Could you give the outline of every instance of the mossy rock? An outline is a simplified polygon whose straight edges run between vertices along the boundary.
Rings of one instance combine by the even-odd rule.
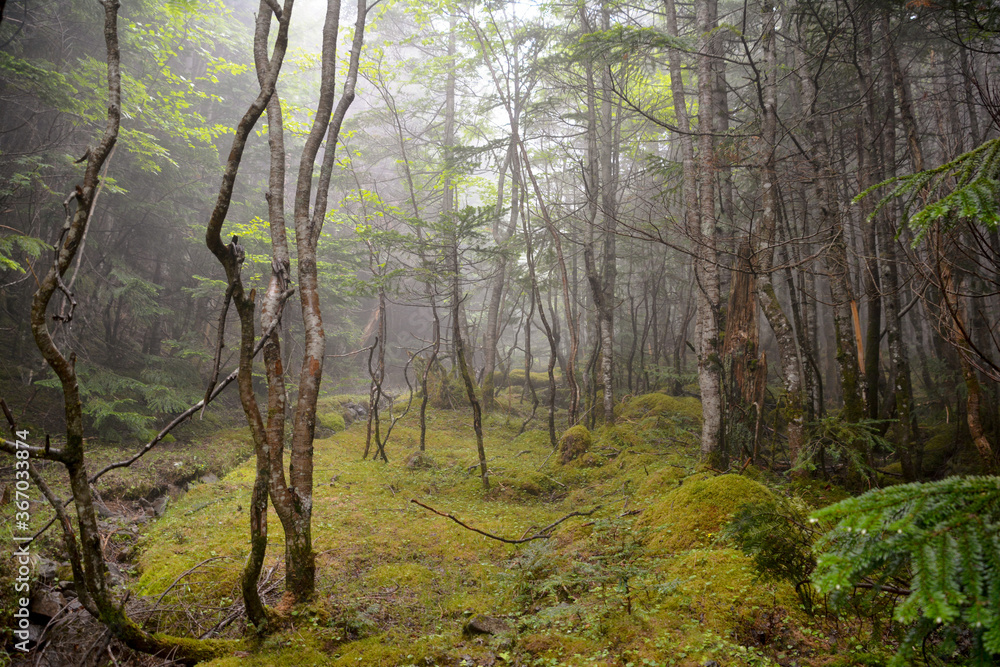
[[[432,469],[437,467],[437,465],[431,456],[424,451],[417,450],[408,455],[405,461],[405,467],[410,470],[427,469]]]
[[[582,425],[576,425],[566,430],[560,438],[558,447],[560,463],[565,464],[579,457],[589,451],[592,445],[592,438],[588,429]]]
[[[897,461],[882,467],[877,470],[878,483],[880,487],[902,484],[906,482],[903,476],[902,463]]]
[[[651,532],[650,546],[655,551],[676,552],[711,544],[721,529],[742,504],[773,499],[773,495],[767,487],[745,477],[733,474],[709,476],[703,474],[684,480],[682,484],[642,513],[639,524]]]
[[[525,383],[525,373],[523,368],[519,369],[512,369],[508,374],[506,378],[506,385],[514,387],[523,387]],[[546,370],[542,372],[531,372],[530,377],[536,389],[539,390],[548,384],[548,374]],[[555,370],[554,376],[558,384],[560,378],[560,373]]]
[[[634,397],[628,400],[620,410],[620,417],[631,420],[640,420],[650,417],[664,417],[688,422],[694,425],[700,425],[702,418],[702,408],[699,400],[692,397],[677,397],[657,392]]]
[[[933,429],[931,437],[924,443],[923,452],[922,471],[924,476],[933,477],[938,472],[944,469],[949,458],[953,456],[956,450],[958,432],[957,423],[946,423],[938,426]]]
[[[331,412],[326,413],[317,413],[318,428],[317,429],[317,437],[328,437],[333,434],[346,430],[346,422],[342,414]]]

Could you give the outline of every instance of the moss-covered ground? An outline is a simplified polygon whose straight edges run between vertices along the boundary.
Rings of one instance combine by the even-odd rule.
[[[738,474],[719,475],[698,467],[696,432],[701,413],[696,401],[656,396],[636,398],[620,408],[617,425],[595,429],[588,454],[563,465],[549,447],[547,432],[532,429],[518,435],[523,417],[498,413],[486,415],[484,425],[491,489],[481,488],[470,415],[458,410],[429,411],[426,455],[406,466],[420,439],[415,410],[397,425],[387,446],[388,464],[360,458],[366,444],[363,421],[315,442],[313,533],[317,562],[317,597],[311,605],[284,611],[284,626],[265,639],[246,644],[246,651],[208,663],[214,667],[345,665],[648,665],[852,665],[885,648],[882,639],[865,626],[805,614],[790,583],[761,582],[749,559],[719,538],[720,529],[740,503],[782,492]],[[137,552],[134,594],[153,601],[173,585],[171,599],[193,610],[232,603],[249,541],[247,509],[253,477],[253,460],[247,460],[214,483],[193,485],[161,518],[144,526]],[[514,540],[533,535],[571,512],[582,513],[559,524],[549,538],[509,545],[476,533],[411,502],[413,498],[483,531]],[[281,525],[270,512],[267,570],[280,583],[283,548]],[[478,614],[500,619],[507,629],[491,634],[463,634],[463,627]],[[240,636],[241,621],[228,626],[229,636]],[[323,411],[338,410],[339,401],[326,401]],[[166,616],[161,630],[178,631]]]

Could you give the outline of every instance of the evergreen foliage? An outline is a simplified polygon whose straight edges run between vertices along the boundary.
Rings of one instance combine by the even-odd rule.
[[[883,422],[875,420],[846,421],[839,416],[828,416],[809,424],[809,438],[801,451],[797,465],[812,471],[819,467],[824,468],[832,464],[844,465],[848,476],[874,478],[875,472],[866,456],[870,453],[892,451],[894,445],[879,434],[878,426]]]
[[[914,244],[921,242],[933,223],[941,221],[947,228],[964,219],[974,221],[993,231],[1000,220],[1000,139],[992,139],[938,167],[913,174],[884,181],[855,196],[855,202],[888,185],[896,186],[881,199],[869,217],[870,222],[888,203],[897,198],[904,199],[907,224],[916,232]]]
[[[892,664],[907,664],[914,648],[938,628],[966,627],[975,635],[978,664],[994,664],[988,656],[1000,654],[1000,477],[955,477],[936,482],[907,484],[874,491],[848,499],[814,513],[810,521],[836,521],[837,525],[817,542],[818,564],[813,580],[819,591],[830,592],[848,588],[862,582],[879,585],[895,572],[910,572],[910,589],[893,614],[897,621],[914,624]]]
[[[742,505],[724,530],[723,535],[731,540],[747,555],[752,557],[756,569],[764,581],[787,581],[793,584],[805,610],[811,614],[813,607],[813,590],[810,579],[817,562],[811,547],[819,534],[819,530],[808,522],[808,512],[800,500],[776,497],[760,502]]]

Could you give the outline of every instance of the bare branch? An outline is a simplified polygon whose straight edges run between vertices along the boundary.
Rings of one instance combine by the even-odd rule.
[[[572,512],[564,516],[528,537],[513,539],[506,538],[492,534],[470,526],[451,514],[442,512],[422,503],[414,498],[410,502],[443,517],[448,518],[466,529],[477,533],[494,540],[509,544],[519,544],[528,542],[539,539],[548,539],[551,535],[553,530],[559,525],[570,518],[578,516],[590,516],[603,507],[599,505],[586,512]]]

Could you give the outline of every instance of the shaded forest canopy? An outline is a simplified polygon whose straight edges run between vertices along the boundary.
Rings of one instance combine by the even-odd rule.
[[[129,650],[194,663],[243,651],[236,634],[163,621],[164,635],[139,622],[110,583],[102,498],[147,503],[207,472],[240,481],[241,548],[228,575],[246,636],[272,636],[314,600],[329,560],[318,556],[314,496],[329,499],[314,452],[356,420],[334,446],[388,470],[410,470],[434,490],[443,453],[481,487],[448,500],[540,503],[546,517],[516,536],[497,525],[520,568],[536,546],[563,531],[586,541],[602,578],[642,581],[688,567],[662,558],[748,559],[802,615],[836,614],[840,587],[849,588],[858,629],[901,665],[930,640],[934,660],[989,664],[1000,651],[1000,495],[995,482],[1000,453],[1000,8],[971,2],[666,0],[662,3],[330,2],[315,0],[137,0],[49,3],[9,0],[0,5],[0,392],[6,404],[3,484],[29,478],[55,507],[55,527],[36,542],[69,563],[79,603]],[[640,485],[638,519],[624,505],[604,518],[580,490],[612,481]],[[585,599],[579,579],[558,587],[548,570],[520,613]],[[171,473],[157,459],[213,439],[227,442],[206,467],[184,458]],[[714,523],[702,528],[672,514],[675,480]],[[519,641],[492,647],[510,664],[559,653]],[[504,447],[522,438],[542,453],[530,475]],[[469,527],[428,492],[419,504]],[[616,593],[612,607],[633,618],[633,595]],[[637,522],[634,542],[615,542],[623,520]],[[786,665],[764,642],[759,663]],[[572,562],[568,540],[547,555]],[[462,439],[470,460],[459,463],[454,443]],[[720,552],[701,530],[729,541]]]

